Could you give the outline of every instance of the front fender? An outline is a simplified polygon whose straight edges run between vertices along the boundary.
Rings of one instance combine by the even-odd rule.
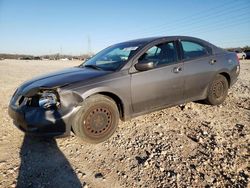
[[[81,96],[83,99],[83,100],[93,95],[101,93],[108,93],[114,95],[119,98],[122,103],[123,111],[124,112],[123,116],[123,120],[129,120],[131,118],[131,114],[132,110],[129,100],[124,96],[117,90],[113,88],[107,87],[99,87],[88,90],[81,95]]]

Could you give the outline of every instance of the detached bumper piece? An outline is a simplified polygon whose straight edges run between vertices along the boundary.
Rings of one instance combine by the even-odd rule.
[[[52,111],[45,112],[45,110],[41,109],[33,109],[25,110],[25,114],[21,109],[16,109],[11,106],[10,105],[8,111],[10,116],[13,120],[13,123],[21,130],[26,133],[30,135],[42,136],[46,136],[50,137],[64,135],[66,130],[66,126],[60,115]]]
[[[8,111],[9,115],[13,120],[13,123],[21,130],[26,133],[30,135],[50,137],[59,136],[65,136],[69,134],[71,133],[66,133],[66,126],[64,118],[56,109],[45,109],[38,107],[26,106],[25,101],[26,98],[22,96],[18,97],[14,96],[10,103]]]

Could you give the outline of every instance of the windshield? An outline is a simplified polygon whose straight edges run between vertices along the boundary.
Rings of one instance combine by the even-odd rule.
[[[124,65],[126,64],[130,57],[132,57],[138,49],[138,48],[142,46],[144,44],[141,42],[136,42],[138,43],[132,42],[124,42],[126,43],[122,43],[111,46],[103,50],[87,61],[80,66],[85,67],[86,67],[108,71],[115,71],[119,69]]]

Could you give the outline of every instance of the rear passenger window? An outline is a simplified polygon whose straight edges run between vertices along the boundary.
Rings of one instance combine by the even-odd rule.
[[[183,53],[184,57],[182,58],[187,59],[191,59],[196,58],[207,55],[208,53],[207,49],[203,46],[200,44],[194,42],[186,41],[181,41],[181,42],[183,49]]]

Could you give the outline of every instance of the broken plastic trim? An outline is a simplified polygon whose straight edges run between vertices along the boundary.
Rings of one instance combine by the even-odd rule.
[[[45,109],[58,108],[60,107],[60,97],[57,91],[58,90],[53,90],[49,89],[51,90],[42,90],[38,91],[35,95],[28,97],[24,97],[28,99],[27,100],[26,105],[32,107],[40,107]]]
[[[32,88],[27,91],[24,90],[22,94],[23,96],[27,97],[31,97],[39,93],[40,92],[48,90],[51,91],[57,91],[57,89],[58,89],[65,86],[69,85],[68,83],[63,85],[51,87],[41,86]]]
[[[53,91],[47,90],[43,91],[40,95],[39,102],[38,100],[39,107],[41,107],[47,109],[55,107],[59,107],[60,105],[60,99],[58,94],[56,94],[58,93]]]

